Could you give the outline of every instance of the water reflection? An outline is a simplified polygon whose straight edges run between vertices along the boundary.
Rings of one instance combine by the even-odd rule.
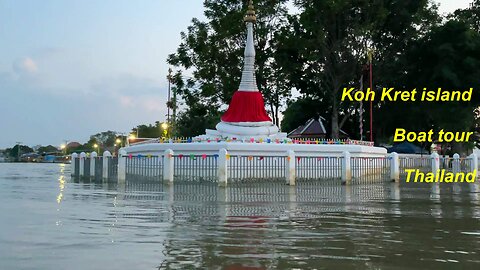
[[[270,269],[313,268],[370,269],[397,266],[401,267],[450,268],[454,262],[474,266],[479,262],[472,256],[480,252],[478,225],[479,210],[478,185],[444,186],[436,184],[431,186],[425,185],[411,186],[395,183],[343,186],[312,183],[292,187],[279,183],[251,184],[218,188],[215,184],[179,183],[170,186],[155,182],[128,181],[125,186],[123,200],[135,202],[137,213],[122,214],[123,219],[133,219],[137,222],[149,222],[154,229],[156,224],[167,224],[165,239],[159,243],[163,248],[159,269],[209,268],[224,269]]]
[[[20,181],[22,170],[0,171],[0,207],[5,221],[0,224],[0,269],[29,269],[32,263],[40,269],[49,269],[68,264],[70,269],[82,269],[87,261],[91,268],[146,269],[355,269],[477,269],[480,265],[480,189],[478,184],[449,185],[413,183],[391,183],[342,186],[334,183],[305,182],[293,187],[285,185],[281,182],[246,183],[220,188],[215,184],[178,181],[173,185],[165,185],[161,182],[132,179],[122,185],[106,182],[88,182],[66,178],[69,168],[51,167],[42,174],[37,174],[37,166],[30,177]]]

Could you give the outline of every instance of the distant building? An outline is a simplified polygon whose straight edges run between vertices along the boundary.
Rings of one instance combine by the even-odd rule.
[[[324,124],[325,118],[321,117],[316,118],[312,118],[308,120],[305,124],[298,127],[289,133],[288,133],[287,137],[293,139],[325,139],[328,135],[327,131]],[[348,134],[340,129],[340,139],[344,139],[348,138]]]

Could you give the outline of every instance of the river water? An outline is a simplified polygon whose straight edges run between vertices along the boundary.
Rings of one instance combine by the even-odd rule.
[[[171,187],[152,182],[129,181],[125,184],[75,182],[70,177],[70,166],[57,164],[5,164],[0,164],[0,269],[293,269],[480,269],[480,188],[478,184],[445,184],[439,185],[398,183],[342,185],[305,183],[292,187],[276,183],[234,185],[222,190],[211,184],[178,183]]]

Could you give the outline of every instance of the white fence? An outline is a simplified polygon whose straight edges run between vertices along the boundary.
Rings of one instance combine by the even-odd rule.
[[[71,156],[71,176],[84,179],[92,179],[97,181],[104,180],[116,180],[118,176],[118,158],[111,155],[109,151],[105,151],[103,156],[97,156],[97,152],[87,153],[82,152],[81,154],[73,153]]]
[[[453,158],[440,157],[437,153],[428,156],[400,155],[392,153],[384,157],[351,157],[350,152],[343,152],[342,156],[328,157],[323,154],[318,156],[296,156],[294,150],[272,156],[230,154],[223,148],[216,154],[183,154],[175,153],[170,149],[161,155],[139,155],[133,156],[120,151],[120,157],[114,157],[107,151],[99,158],[94,151],[89,155],[82,153],[80,155],[72,154],[72,176],[99,179],[113,179],[123,183],[126,179],[140,178],[171,183],[178,181],[208,181],[223,186],[228,183],[270,181],[283,181],[287,184],[292,185],[302,181],[337,180],[345,184],[360,182],[381,181],[389,180],[396,181],[405,176],[408,169],[414,169],[424,173],[429,172],[437,173],[441,170],[451,171],[455,173],[464,172],[471,172],[478,169],[478,160],[476,154],[462,159],[456,153]]]

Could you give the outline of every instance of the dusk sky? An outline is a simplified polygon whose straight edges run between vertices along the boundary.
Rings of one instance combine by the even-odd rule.
[[[165,119],[166,110],[167,82],[166,78],[168,67],[166,61],[167,55],[175,51],[180,41],[180,32],[185,30],[193,17],[203,19],[203,0],[145,0],[135,1],[105,0],[99,1],[77,0],[73,1],[61,0],[0,0],[0,149],[12,146],[18,141],[31,146],[39,144],[60,145],[64,140],[86,142],[91,134],[108,130],[127,132],[136,125]],[[450,12],[458,8],[466,8],[471,0],[439,0],[441,12]]]

